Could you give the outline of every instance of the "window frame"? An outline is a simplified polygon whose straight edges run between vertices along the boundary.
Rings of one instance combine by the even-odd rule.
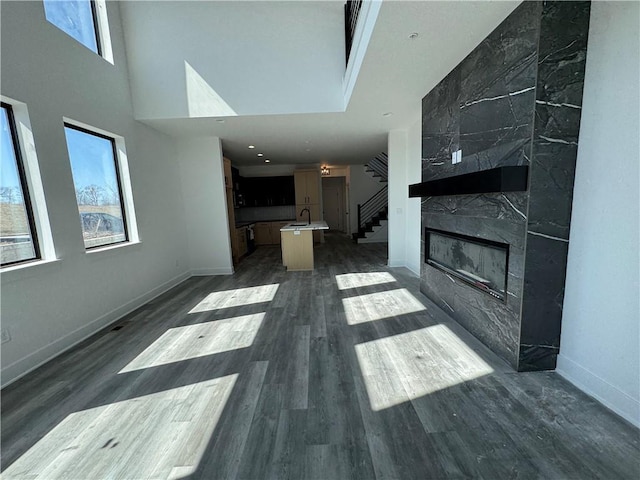
[[[47,18],[45,0],[42,0],[44,18],[47,22],[81,45],[113,65],[114,61],[113,48],[111,44],[111,37],[110,33],[107,9],[106,0],[89,0],[91,11],[91,16],[93,23],[93,28],[96,40],[96,50],[86,45],[82,42],[74,37],[59,26]]]
[[[91,9],[93,24],[93,28],[96,40],[96,46],[97,54],[102,57],[104,56],[103,53],[101,37],[101,33],[99,25],[99,19],[97,10],[97,6],[95,0],[89,0]]]
[[[125,206],[124,191],[122,183],[122,176],[120,170],[121,166],[116,143],[116,138],[98,132],[78,125],[65,120],[63,123],[65,129],[68,128],[90,135],[110,141],[115,171],[119,202],[122,215],[123,228],[125,237],[124,240],[87,247],[85,243],[85,251],[89,251],[98,249],[102,249],[129,243],[132,242],[129,231],[128,218],[127,212]],[[81,220],[81,227],[83,234],[83,244],[84,242],[84,228]],[[78,209],[79,218],[81,219],[78,202],[76,197],[76,202]],[[75,189],[75,180],[74,178],[74,191]],[[68,151],[68,143],[67,145],[67,153]]]
[[[0,100],[0,106],[6,110],[12,144],[20,183],[22,190],[22,195],[30,231],[31,241],[34,251],[34,257],[27,259],[14,261],[0,264],[0,268],[6,268],[12,266],[34,262],[42,260],[42,254],[40,246],[38,231],[35,220],[29,187],[28,185],[20,141],[14,115],[13,105]]]

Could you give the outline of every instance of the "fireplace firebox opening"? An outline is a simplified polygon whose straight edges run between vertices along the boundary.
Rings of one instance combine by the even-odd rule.
[[[425,228],[425,263],[430,265],[499,300],[506,302],[507,296],[507,287],[509,248],[508,244],[468,236],[450,232]]]

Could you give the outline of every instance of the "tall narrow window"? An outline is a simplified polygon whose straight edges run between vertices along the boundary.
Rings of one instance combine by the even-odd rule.
[[[97,54],[101,55],[101,51],[98,31],[97,26],[98,22],[95,1],[87,0],[44,0],[45,17],[50,22]]]
[[[66,123],[65,131],[76,195],[83,232],[84,244],[87,249],[123,242],[128,240],[115,143],[114,139]]]
[[[1,129],[0,186],[0,254],[2,266],[38,259],[40,255],[34,227],[33,215],[21,156],[12,108],[9,104],[2,103]]]

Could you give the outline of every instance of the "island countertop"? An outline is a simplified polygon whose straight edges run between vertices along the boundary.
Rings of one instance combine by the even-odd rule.
[[[314,221],[310,223],[296,222],[290,223],[280,229],[281,232],[301,230],[328,230],[329,228],[325,221]]]

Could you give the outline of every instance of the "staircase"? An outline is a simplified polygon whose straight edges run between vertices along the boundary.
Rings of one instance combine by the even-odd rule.
[[[352,234],[354,242],[359,243],[367,243],[388,242],[388,232],[387,228],[388,218],[388,185],[384,185],[381,189],[363,204],[359,204],[357,208],[358,220],[358,231]],[[388,158],[386,153],[382,152],[365,165],[366,171],[372,173],[372,176],[380,179],[380,182],[388,182]]]

